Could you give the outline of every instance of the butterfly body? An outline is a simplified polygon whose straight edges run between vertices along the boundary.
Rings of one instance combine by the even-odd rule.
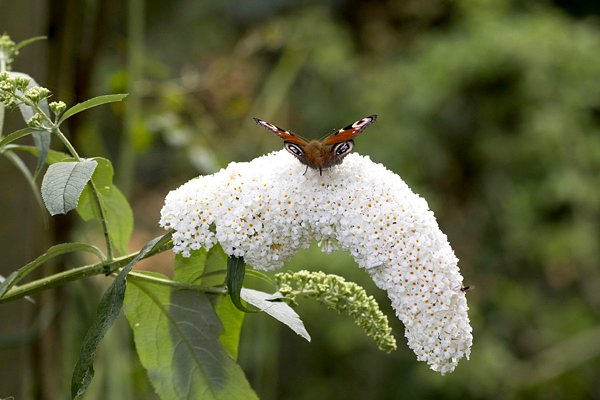
[[[255,118],[256,123],[261,125],[272,131],[282,139],[284,140],[284,148],[293,155],[303,164],[322,173],[322,171],[342,163],[344,157],[351,153],[354,148],[354,142],[352,139],[362,133],[367,126],[376,121],[377,116],[373,115],[362,119],[344,128],[334,132],[326,137],[322,140],[315,140],[307,141],[293,134],[291,131],[287,131],[267,122]]]

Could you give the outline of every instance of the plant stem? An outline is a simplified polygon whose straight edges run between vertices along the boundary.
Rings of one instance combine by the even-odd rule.
[[[113,259],[114,255],[112,243],[109,234],[105,211],[102,205],[98,190],[93,180],[91,178],[88,183],[92,192],[95,204],[99,211],[99,216],[104,236],[107,254],[107,261],[109,262]],[[75,149],[57,125],[51,120],[49,116],[44,113],[38,105],[32,103],[30,105],[35,107],[38,113],[40,113],[50,125],[51,132],[55,134],[61,141],[76,161],[81,162],[82,160]],[[27,101],[27,99],[23,97],[23,101]]]
[[[62,132],[58,126],[50,119],[50,116],[46,115],[39,105],[32,102],[24,96],[14,95],[19,99],[31,107],[35,108],[37,112],[41,115],[50,126],[50,132],[56,134],[61,141],[65,146],[74,159],[79,162],[82,161],[77,152],[66,137]]]
[[[92,179],[90,179],[89,184],[97,207],[99,211],[99,215],[105,241],[107,252],[107,261],[112,261],[114,256],[113,252],[112,243],[109,235],[105,212],[96,186]]]
[[[103,232],[107,253],[107,261],[112,261],[114,256],[112,243],[109,234],[105,211],[100,198],[98,190],[92,178],[88,183],[91,189],[96,207],[98,208],[99,216]],[[47,116],[46,119],[53,125],[52,130],[59,138],[67,148],[69,152],[77,161],[81,161],[81,159],[69,141],[59,128]],[[44,114],[38,107],[38,112]]]
[[[36,280],[20,286],[11,288],[0,300],[0,304],[12,301],[49,289],[86,277],[105,273],[108,266],[109,273],[117,270],[125,266],[135,258],[139,252],[117,258],[108,263],[104,262],[100,262],[92,265],[88,265],[57,273],[53,275]],[[172,248],[172,242],[148,254],[145,258],[162,252]]]
[[[190,290],[197,291],[205,293],[220,294],[227,294],[228,290],[225,288],[214,287],[204,286],[174,281],[167,279],[149,275],[138,272],[133,271],[128,274],[127,279],[135,281],[141,281],[159,284],[182,290]]]

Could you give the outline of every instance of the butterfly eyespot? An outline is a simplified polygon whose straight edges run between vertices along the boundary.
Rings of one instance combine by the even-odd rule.
[[[342,143],[336,144],[333,148],[333,150],[337,156],[340,156],[348,153],[352,151],[354,147],[354,145],[353,141],[348,141]]]
[[[302,156],[303,154],[303,150],[298,146],[294,144],[290,143],[285,143],[285,146],[286,150],[294,155],[298,156]]]

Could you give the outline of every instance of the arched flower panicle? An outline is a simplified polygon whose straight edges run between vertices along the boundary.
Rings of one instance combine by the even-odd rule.
[[[283,150],[243,163],[232,163],[226,168],[212,175],[194,179],[168,194],[161,215],[160,226],[174,230],[174,250],[186,256],[193,250],[202,247],[208,249],[218,242],[227,254],[243,258],[247,264],[259,269],[269,270],[278,269],[300,249],[309,247],[313,240],[319,241],[324,251],[330,252],[339,249],[349,251],[359,266],[366,269],[378,287],[386,290],[398,317],[405,325],[408,343],[420,360],[425,361],[435,370],[443,373],[452,371],[461,357],[469,356],[472,339],[465,293],[461,290],[462,280],[454,253],[425,200],[412,192],[400,177],[366,157],[355,154],[347,155],[343,164],[325,171],[308,170]]]

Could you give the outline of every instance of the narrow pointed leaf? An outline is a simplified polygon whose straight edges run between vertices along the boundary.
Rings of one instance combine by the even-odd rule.
[[[86,160],[81,162],[61,162],[53,164],[49,167],[42,182],[42,196],[47,208],[51,215],[61,214],[65,214],[69,211],[76,208],[80,197],[83,190],[90,179],[98,163],[93,160]]]
[[[68,160],[72,160],[74,161],[70,155],[66,153],[58,151],[53,150],[49,150],[46,162],[50,165],[59,162]],[[5,146],[4,151],[12,151],[19,150],[26,151],[36,156],[40,155],[39,154],[38,150],[35,146],[23,145],[16,145],[10,144]]]
[[[245,263],[242,257],[229,256],[227,260],[227,285],[232,302],[238,310],[249,313],[259,312],[256,310],[252,310],[247,308],[241,303],[240,292],[242,288],[245,274]]]
[[[76,105],[65,111],[60,118],[57,124],[58,125],[62,124],[66,119],[80,112],[88,109],[94,107],[104,104],[113,102],[120,101],[128,95],[126,94],[114,94],[112,95],[105,95],[96,97],[83,102]]]
[[[279,293],[271,294],[251,289],[243,288],[240,293],[242,299],[263,311],[286,325],[303,338],[310,342],[311,339],[302,321],[296,312],[284,301],[276,301]]]
[[[102,339],[117,317],[123,305],[127,283],[126,276],[137,262],[164,244],[170,239],[171,233],[156,238],[146,244],[134,259],[120,271],[118,275],[104,294],[97,311],[91,326],[88,331],[82,345],[81,354],[73,373],[71,385],[71,394],[74,399],[82,395],[86,390],[94,375],[93,364],[98,347]]]
[[[0,148],[11,142],[16,140],[27,135],[29,135],[40,131],[35,129],[31,128],[28,127],[17,131],[10,134],[0,140]]]
[[[22,41],[17,44],[16,43],[15,49],[18,50],[23,47],[37,41],[47,39],[47,37],[45,36],[37,36]]]
[[[80,251],[88,252],[97,255],[102,260],[104,260],[104,255],[98,248],[92,245],[81,243],[65,243],[53,246],[42,255],[18,270],[13,272],[5,281],[0,284],[0,298],[12,287],[41,264],[50,259],[59,255],[71,252]]]
[[[148,282],[133,281],[127,289],[124,310],[133,331],[139,357],[156,391],[162,399],[245,400],[258,399],[245,377],[243,371],[219,341],[219,336],[223,330],[223,326],[215,313],[207,295],[199,292],[183,290],[174,290],[169,287]]]

